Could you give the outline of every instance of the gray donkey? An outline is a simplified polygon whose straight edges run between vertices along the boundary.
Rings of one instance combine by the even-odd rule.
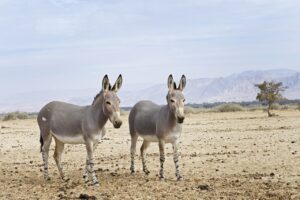
[[[140,150],[142,159],[143,170],[147,176],[150,173],[146,166],[145,151],[151,142],[159,142],[160,160],[160,180],[164,180],[164,169],[163,167],[165,159],[164,147],[166,143],[171,143],[173,146],[173,155],[176,171],[175,175],[176,175],[178,181],[183,179],[179,171],[178,157],[177,140],[180,136],[182,131],[182,124],[184,120],[184,96],[182,92],[186,84],[186,79],[184,75],[182,75],[178,88],[173,80],[172,74],[168,76],[168,86],[169,90],[166,98],[167,100],[167,105],[163,106],[159,106],[150,101],[140,101],[133,107],[129,115],[129,126],[131,138],[131,168],[130,166],[131,174],[135,172],[134,160],[138,136],[143,137],[143,143]]]
[[[37,119],[40,130],[40,137],[41,149],[44,165],[44,179],[48,181],[48,155],[52,137],[55,139],[55,147],[54,158],[59,172],[62,179],[65,179],[61,163],[61,156],[64,149],[64,144],[85,144],[87,153],[86,164],[83,176],[85,182],[89,182],[89,175],[92,176],[93,185],[99,185],[95,172],[93,168],[94,164],[93,151],[96,147],[99,141],[105,132],[104,126],[109,119],[115,128],[119,128],[121,126],[122,122],[120,118],[120,111],[119,107],[120,101],[116,93],[120,88],[122,84],[122,77],[120,74],[112,88],[111,86],[107,74],[105,75],[102,82],[102,89],[99,94],[96,95],[91,106],[79,106],[57,101],[51,102],[44,106],[39,113]]]

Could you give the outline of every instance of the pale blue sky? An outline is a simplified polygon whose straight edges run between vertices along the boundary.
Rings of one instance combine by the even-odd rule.
[[[0,88],[2,96],[8,94],[44,90],[96,88],[104,74],[108,74],[114,81],[120,72],[124,77],[124,87],[130,87],[136,83],[159,83],[166,82],[168,74],[173,73],[177,80],[184,73],[189,78],[214,77],[223,76],[248,70],[269,69],[279,68],[300,70],[300,1],[296,0],[212,0],[208,1],[194,0],[156,0],[150,1],[110,0],[0,0]]]

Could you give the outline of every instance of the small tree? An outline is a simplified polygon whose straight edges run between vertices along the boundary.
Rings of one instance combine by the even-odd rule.
[[[256,99],[260,101],[261,102],[266,102],[268,106],[267,108],[268,116],[270,117],[274,115],[269,111],[272,109],[272,105],[277,101],[283,99],[283,97],[281,93],[287,88],[283,86],[282,82],[276,82],[272,81],[270,82],[264,81],[264,82],[260,84],[258,84],[254,85],[260,89],[260,91],[257,95]]]

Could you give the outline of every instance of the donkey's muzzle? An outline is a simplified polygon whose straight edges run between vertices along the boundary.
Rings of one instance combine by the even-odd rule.
[[[113,124],[114,128],[120,128],[122,124],[122,121],[115,121]]]
[[[185,118],[186,117],[177,117],[177,122],[179,123],[183,123]]]

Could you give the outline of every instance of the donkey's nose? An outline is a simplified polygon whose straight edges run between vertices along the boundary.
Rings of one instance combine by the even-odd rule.
[[[113,123],[114,127],[115,128],[120,128],[122,124],[122,121],[116,121]]]
[[[183,120],[184,122],[185,117],[177,117],[177,122],[179,123],[183,123]]]

